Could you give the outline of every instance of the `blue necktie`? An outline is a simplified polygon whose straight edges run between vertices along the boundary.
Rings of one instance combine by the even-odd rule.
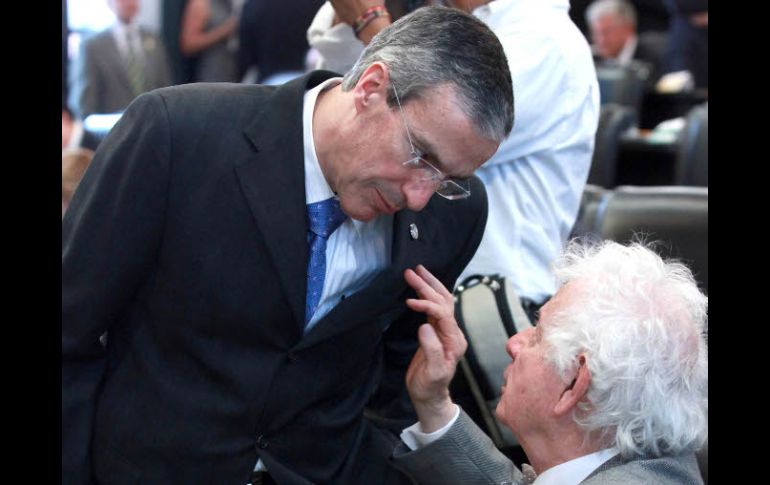
[[[309,221],[308,241],[309,245],[309,259],[307,273],[307,284],[306,303],[305,326],[310,321],[317,307],[323,290],[326,268],[325,254],[327,241],[329,237],[347,217],[340,208],[339,202],[335,197],[306,205]]]

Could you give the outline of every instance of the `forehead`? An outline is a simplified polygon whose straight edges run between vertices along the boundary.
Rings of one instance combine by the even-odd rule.
[[[438,163],[441,170],[450,175],[458,177],[471,176],[474,170],[493,155],[499,144],[480,135],[474,123],[461,108],[454,88],[448,85],[443,85],[432,89],[407,103],[404,108],[411,132],[418,149],[428,152]]]
[[[544,305],[540,308],[540,316],[537,327],[546,327],[551,325],[551,321],[555,313],[567,309],[578,296],[578,284],[574,281],[569,281],[557,290],[553,297]]]

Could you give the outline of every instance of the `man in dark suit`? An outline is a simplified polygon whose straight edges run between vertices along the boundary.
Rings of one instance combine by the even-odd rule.
[[[419,328],[420,346],[407,372],[407,385],[420,421],[402,432],[403,443],[394,451],[394,462],[420,484],[506,484],[545,483],[598,485],[613,484],[703,484],[694,453],[706,441],[708,422],[708,361],[705,337],[708,298],[699,290],[690,270],[679,262],[665,262],[651,250],[639,244],[625,246],[608,240],[592,247],[573,242],[555,264],[555,276],[562,286],[541,310],[538,324],[510,337],[505,347],[512,360],[505,371],[496,415],[517,437],[530,462],[521,473],[459,407],[453,404],[447,388],[467,344],[453,316],[453,296],[424,267],[405,275],[420,298],[409,302],[410,307],[428,313],[428,323]]]
[[[452,284],[474,253],[483,233],[487,211],[485,191],[472,172],[492,155],[513,126],[513,95],[509,70],[500,42],[482,22],[458,10],[436,7],[417,10],[382,32],[344,79],[320,70],[281,86],[195,84],[161,89],[138,97],[102,143],[62,222],[62,451],[64,483],[246,484],[250,479],[264,483],[399,483],[403,478],[387,462],[397,438],[385,429],[399,430],[414,414],[403,384],[406,368],[416,347],[416,331],[424,316],[405,307],[410,290],[403,277],[404,269],[424,264],[446,285]],[[318,226],[334,220],[338,229]]]
[[[660,76],[667,43],[666,33],[660,32],[647,32],[637,35],[637,14],[633,5],[628,0],[595,0],[586,10],[586,20],[590,30],[592,46],[596,62],[601,63],[607,62],[622,65],[627,65],[634,61],[645,63],[650,72],[648,77],[649,85],[653,86]]]

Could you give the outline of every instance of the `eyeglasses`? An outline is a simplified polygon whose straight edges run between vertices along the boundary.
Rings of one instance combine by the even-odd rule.
[[[395,86],[391,83],[396,99],[407,136],[413,157],[402,164],[404,166],[415,171],[420,174],[420,182],[432,184],[436,184],[435,192],[446,199],[453,200],[458,200],[470,197],[470,185],[468,179],[462,179],[450,178],[433,165],[423,158],[421,152],[416,149],[413,143],[410,131]]]

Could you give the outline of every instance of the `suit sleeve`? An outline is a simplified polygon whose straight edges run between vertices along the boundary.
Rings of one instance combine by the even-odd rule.
[[[95,406],[107,360],[100,336],[111,329],[120,324],[137,291],[153,271],[162,235],[170,174],[170,135],[165,107],[159,94],[145,94],[136,99],[104,140],[84,176],[62,221],[62,475],[65,484],[85,484],[91,482],[90,448],[94,429]]]
[[[503,482],[515,481],[523,479],[522,474],[511,461],[496,448],[491,440],[471,419],[461,408],[460,415],[444,436],[425,447],[412,451],[403,443],[399,444],[392,455],[392,463],[412,478],[416,484],[462,485],[467,484],[491,484],[498,485]]]
[[[388,429],[397,436],[402,429],[414,423],[417,418],[410,400],[405,383],[406,371],[418,347],[417,332],[420,325],[425,322],[425,315],[406,309],[404,316],[392,324],[384,334],[384,368],[379,388],[369,404],[368,416],[379,425]],[[451,292],[454,284],[475,253],[481,241],[486,223],[488,211],[486,191],[482,182],[473,176],[471,188],[472,197],[461,203],[451,201],[441,202],[450,204],[447,210],[456,211],[466,211],[459,224],[447,223],[447,227],[456,232],[456,227],[468,227],[465,238],[455,254],[447,255],[447,260],[440,272],[430,268],[434,273]]]

